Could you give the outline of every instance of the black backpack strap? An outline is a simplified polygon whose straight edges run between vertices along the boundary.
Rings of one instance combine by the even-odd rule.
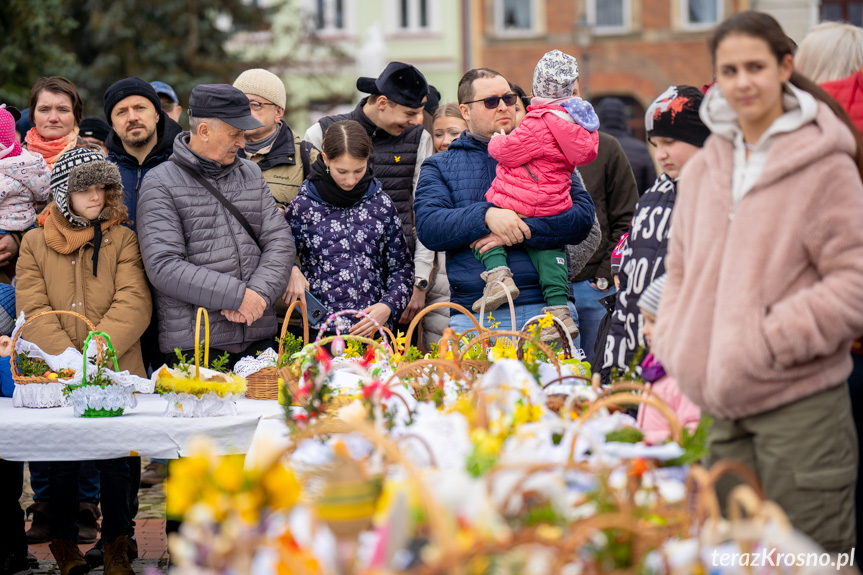
[[[310,153],[314,146],[310,142],[304,141],[300,141],[300,154],[302,163],[303,171],[303,180],[307,179],[309,175],[311,166]]]
[[[264,251],[257,237],[248,221],[231,202],[226,199],[216,188],[199,174],[172,157],[168,159],[177,165],[186,172],[216,198],[234,217],[240,224],[262,252]]]

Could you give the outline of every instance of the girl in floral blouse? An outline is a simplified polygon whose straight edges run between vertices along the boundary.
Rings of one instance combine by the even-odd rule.
[[[322,143],[322,153],[312,166],[309,177],[285,212],[285,218],[291,227],[298,251],[298,263],[311,293],[323,302],[331,313],[349,309],[362,310],[382,325],[391,324],[393,318],[398,318],[407,305],[412,292],[413,264],[395,207],[368,165],[372,149],[371,139],[362,126],[354,121],[340,121],[329,126]],[[376,327],[367,317],[342,317],[340,328],[354,335],[371,336]],[[305,281],[294,281],[299,274],[294,273],[286,295],[287,302],[302,296]]]

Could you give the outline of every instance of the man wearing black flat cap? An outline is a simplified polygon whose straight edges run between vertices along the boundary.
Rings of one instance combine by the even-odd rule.
[[[231,353],[231,364],[241,357],[270,346],[277,331],[273,303],[284,293],[295,256],[295,247],[290,228],[281,216],[259,168],[252,162],[238,157],[237,152],[245,146],[244,131],[263,126],[251,116],[248,99],[240,90],[225,84],[195,86],[189,100],[190,131],[177,136],[170,160],[153,169],[142,184],[138,207],[138,234],[145,270],[155,289],[159,326],[159,349],[170,356],[175,348],[189,352],[195,345],[194,324],[198,306],[209,310],[211,348]]]
[[[354,110],[347,114],[325,117],[308,129],[303,139],[320,148],[326,129],[335,121],[354,120],[363,125],[372,139],[374,150],[369,165],[396,207],[408,245],[414,257],[415,275],[413,295],[407,308],[397,322],[406,325],[424,306],[434,261],[434,253],[426,249],[416,240],[413,201],[421,163],[435,152],[431,137],[422,127],[423,110],[429,96],[429,86],[424,76],[416,67],[400,62],[391,62],[378,78],[359,77],[356,84],[359,91],[371,95],[362,99]]]

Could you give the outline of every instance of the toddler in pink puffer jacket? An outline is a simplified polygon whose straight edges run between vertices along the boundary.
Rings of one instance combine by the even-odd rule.
[[[21,148],[15,134],[15,119],[5,105],[0,105],[0,234],[5,234],[11,231],[24,231],[34,226],[36,217],[35,200],[45,201],[50,193],[50,170],[42,155],[33,154]]]
[[[498,161],[496,176],[485,198],[497,207],[513,210],[523,218],[556,216],[572,207],[570,192],[572,176],[576,166],[587,165],[597,157],[599,121],[590,103],[572,95],[579,74],[576,59],[556,49],[545,54],[535,68],[533,79],[533,97],[527,113],[517,127],[507,135],[495,133],[488,145],[489,154]],[[539,250],[525,247],[538,274],[546,305],[542,312],[549,312],[563,322],[573,338],[579,333],[571,315],[567,304],[570,288],[565,249]],[[519,293],[507,264],[505,247],[495,247],[482,254],[474,250],[475,255],[484,265],[486,271],[482,276],[486,283],[484,292],[485,310],[492,311],[507,301],[506,290],[515,299]],[[558,337],[552,327],[543,331],[541,339],[548,342]],[[473,306],[474,311],[480,311],[483,302],[481,298]]]

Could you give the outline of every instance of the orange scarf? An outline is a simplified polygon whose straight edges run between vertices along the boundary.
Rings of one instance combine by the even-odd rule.
[[[77,126],[66,137],[53,140],[47,140],[40,135],[35,127],[31,128],[27,133],[25,137],[28,151],[42,155],[49,167],[53,170],[53,166],[62,154],[66,151],[75,147],[77,143],[79,130]]]
[[[42,214],[47,217],[44,222],[44,237],[47,245],[59,253],[64,254],[74,253],[82,246],[94,239],[95,231],[93,226],[81,227],[72,226],[52,204]],[[114,219],[101,222],[102,233],[119,222]]]

